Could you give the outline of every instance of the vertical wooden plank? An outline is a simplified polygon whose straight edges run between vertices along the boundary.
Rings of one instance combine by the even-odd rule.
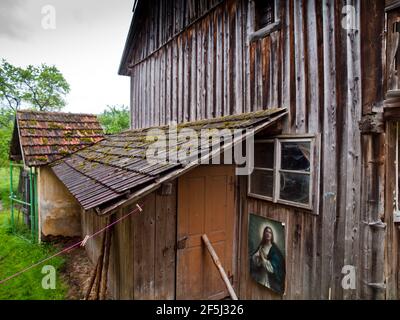
[[[193,85],[195,86],[196,90],[196,96],[195,105],[196,115],[195,119],[198,120],[203,119],[205,105],[204,100],[204,94],[205,89],[204,84],[205,71],[204,66],[205,68],[204,53],[203,54],[204,46],[203,48],[204,42],[203,41],[204,35],[204,25],[203,21],[197,25],[196,30],[196,47],[195,51],[196,55],[196,81]]]
[[[359,123],[361,119],[362,102],[361,101],[361,88],[360,41],[360,32],[350,29],[346,31],[343,29],[346,44],[347,66],[347,106],[345,109],[346,124],[345,131],[345,152],[342,163],[346,169],[346,176],[345,186],[341,188],[345,190],[346,194],[346,198],[342,200],[347,204],[343,206],[346,218],[344,236],[344,258],[343,265],[359,266],[359,245],[360,213],[361,191],[360,193],[361,179],[361,153]],[[346,290],[344,293],[344,299],[353,299],[358,298],[353,291]],[[360,11],[358,0],[354,0],[350,4],[356,9],[356,13]],[[351,152],[351,157],[348,156]]]
[[[254,69],[253,68],[254,72],[255,83],[254,92],[255,100],[252,111],[254,111],[261,110],[263,106],[263,99],[262,101],[263,93],[263,84],[262,67],[262,63],[263,57],[261,45],[262,45],[262,41],[257,41],[253,43],[255,44],[255,46]],[[270,39],[267,39],[263,40],[269,42]],[[269,64],[269,60],[268,58],[268,62]]]
[[[133,275],[135,274],[134,265],[134,251],[132,225],[132,220],[133,219],[129,218],[124,220],[118,224],[118,229],[116,229],[116,234],[118,235],[119,251],[120,267],[118,271],[120,291],[120,299],[129,300],[134,299],[134,282]],[[122,217],[123,213],[127,215],[128,211],[121,208],[118,215],[120,217]]]
[[[243,38],[245,42],[244,46],[243,51],[245,74],[245,78],[244,97],[246,98],[245,103],[246,103],[245,110],[246,112],[250,112],[253,108],[252,91],[253,85],[252,87],[251,77],[253,73],[251,71],[252,62],[251,61],[251,53],[254,49],[249,40],[249,36],[254,30],[254,24],[252,12],[253,12],[254,3],[249,1],[243,1],[242,6],[244,15],[243,20],[244,25],[243,32]]]
[[[256,107],[257,101],[257,90],[256,65],[255,63],[257,54],[256,51],[257,43],[253,41],[250,45],[250,50],[249,54],[250,58],[250,63],[249,68],[250,72],[248,82],[249,80],[250,88],[251,88],[249,92],[248,92],[250,99],[250,112],[255,110],[254,108]]]
[[[214,117],[219,117],[222,115],[223,107],[223,72],[224,74],[223,67],[223,13],[218,9],[214,17],[214,21],[216,29],[214,35],[214,39],[216,46],[215,56],[214,59],[216,59],[216,68],[215,87],[214,85],[216,95],[215,108],[215,112]]]
[[[363,66],[362,71],[362,78],[363,114],[368,114],[372,112],[375,107],[379,107],[379,102],[383,101],[384,97],[384,78],[382,55],[383,45],[385,37],[385,18],[384,9],[385,5],[384,1],[365,0],[361,2],[360,15],[361,19],[360,24],[360,31],[363,36],[363,40],[361,43],[361,57]]]
[[[155,298],[160,300],[171,299],[175,299],[175,254],[176,232],[176,195],[176,184],[174,181],[171,195],[166,196],[156,195],[156,216],[155,249]]]
[[[320,79],[319,69],[318,38],[318,28],[316,0],[307,1],[307,23],[306,27],[307,35],[307,76],[308,81],[307,84],[307,101],[309,113],[308,132],[315,134],[320,132],[319,121],[320,112],[319,114],[320,100],[321,98],[319,93]],[[315,60],[315,59],[317,59],[317,64]]]
[[[153,82],[153,111],[154,115],[153,126],[159,126],[160,122],[160,115],[161,111],[159,101],[161,85],[160,80],[160,52],[157,53],[157,54],[152,57],[154,57],[154,61]]]
[[[305,87],[306,83],[305,68],[305,44],[303,23],[304,15],[303,0],[300,1],[295,1],[294,10],[294,26],[295,42],[294,40],[295,48],[295,62],[296,84],[296,120],[295,124],[296,128],[296,133],[306,133],[306,91]]]
[[[225,116],[230,114],[230,78],[231,68],[232,64],[230,60],[230,45],[231,47],[230,38],[230,33],[234,31],[230,29],[229,17],[230,11],[226,3],[223,9],[224,9],[223,16],[223,24],[222,22],[223,30],[223,44],[222,48],[223,56],[223,107],[222,114]]]
[[[178,88],[177,92],[178,98],[177,119],[178,123],[184,122],[185,121],[186,111],[184,103],[185,86],[184,81],[185,83],[185,73],[184,75],[185,68],[184,70],[185,64],[185,53],[186,39],[185,35],[181,35],[178,39],[178,51],[179,55],[178,72]]]
[[[169,108],[168,104],[166,101],[166,87],[167,83],[166,76],[167,72],[166,71],[166,63],[168,52],[167,48],[161,52],[160,74],[160,81],[159,85],[161,86],[160,91],[159,103],[160,117],[159,125],[165,125],[167,124],[166,115],[166,109]]]
[[[172,55],[173,51],[171,45],[168,45],[166,49],[166,67],[165,65],[166,73],[166,83],[165,104],[165,124],[167,125],[171,122],[172,104],[173,106],[172,98],[173,94],[172,93],[173,84],[171,83],[175,80],[173,80],[173,74],[172,59]]]
[[[180,38],[178,38],[173,42],[172,49],[173,58],[172,67],[173,75],[172,96],[172,108],[171,121],[173,121],[177,122],[178,121],[177,112],[178,114],[179,84],[178,78],[179,70],[178,64],[179,66],[179,52]]]
[[[214,26],[212,16],[208,21],[208,37],[209,41],[208,43],[207,66],[207,99],[206,114],[206,118],[210,118],[213,117],[214,99],[214,91],[215,89],[213,81],[214,81]]]
[[[197,103],[197,92],[199,85],[197,77],[197,63],[198,65],[197,56],[197,40],[198,34],[197,27],[193,26],[191,29],[193,33],[191,38],[190,55],[190,59],[189,63],[190,67],[190,92],[189,107],[190,111],[189,116],[189,121],[193,121],[197,119],[197,113],[196,109]]]
[[[260,109],[266,109],[272,106],[271,101],[272,95],[271,97],[274,76],[272,75],[273,70],[270,70],[274,67],[272,66],[274,59],[271,55],[270,49],[271,47],[271,41],[269,38],[261,39],[261,81],[262,79],[261,85],[259,91],[261,91],[261,95],[262,99],[259,106]]]
[[[156,89],[155,80],[156,60],[154,56],[152,56],[149,61],[150,65],[150,72],[149,76],[150,86],[150,96],[149,94],[150,101],[149,105],[150,109],[150,113],[149,126],[154,126],[156,123],[156,119],[155,98],[155,87]]]
[[[150,83],[149,79],[150,69],[150,65],[149,63],[145,63],[145,71],[143,76],[145,88],[144,99],[145,102],[143,106],[144,108],[144,121],[145,127],[149,127],[150,125],[150,105],[149,101],[150,89],[149,87]]]
[[[279,55],[280,49],[280,32],[275,32],[270,35],[269,55],[270,59],[269,66],[270,71],[269,76],[269,81],[270,81],[268,97],[266,104],[262,106],[264,110],[267,105],[269,109],[270,108],[275,108],[281,104],[279,104],[280,98],[279,99],[280,94],[281,64],[281,56]]]
[[[182,75],[183,83],[182,82],[183,94],[182,92],[183,103],[181,113],[182,111],[182,122],[188,122],[190,114],[190,90],[191,82],[190,84],[191,72],[191,63],[190,59],[191,51],[191,41],[192,37],[190,32],[183,36],[184,41],[183,46],[183,55],[184,59]]]
[[[145,197],[144,201],[146,205],[143,212],[139,215],[134,217],[133,221],[134,247],[134,270],[133,279],[135,300],[139,300],[154,299],[155,297],[155,238],[155,194],[153,193]]]
[[[235,31],[235,39],[232,43],[231,50],[234,51],[234,63],[235,63],[233,75],[234,86],[232,89],[234,93],[233,110],[233,114],[239,114],[245,112],[244,103],[244,81],[243,76],[244,68],[243,47],[244,49],[243,30],[243,16],[241,2],[235,2],[234,7],[235,12],[234,23],[233,27]]]
[[[322,171],[322,210],[323,214],[322,219],[322,257],[321,273],[323,277],[321,280],[321,298],[327,299],[332,286],[333,262],[333,257],[335,241],[334,236],[334,229],[336,221],[337,181],[336,161],[334,160],[336,156],[336,111],[337,107],[336,94],[336,81],[335,74],[336,70],[335,55],[335,8],[333,3],[328,0],[323,0],[323,36],[324,58],[324,106],[325,110],[324,115],[324,132],[322,140],[322,150],[324,165]]]

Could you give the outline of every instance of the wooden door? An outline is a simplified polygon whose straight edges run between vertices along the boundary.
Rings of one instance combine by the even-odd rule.
[[[177,300],[192,299],[221,299],[229,295],[219,273],[201,239],[202,234],[206,234],[219,257],[228,277],[233,277],[234,201],[234,166],[214,165],[216,166],[202,166],[179,178],[178,187],[178,220],[177,269],[177,277],[176,296]]]

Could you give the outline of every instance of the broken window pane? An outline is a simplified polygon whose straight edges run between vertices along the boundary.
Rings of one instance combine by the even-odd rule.
[[[283,200],[305,204],[309,204],[310,190],[310,177],[308,174],[292,173],[280,172],[280,199]]]
[[[274,143],[270,142],[271,143],[255,143],[255,153],[254,151],[255,159],[255,167],[272,169],[274,166]]]
[[[270,170],[267,171],[254,169],[254,170],[251,176],[251,181],[250,192],[254,194],[257,194],[263,196],[269,197],[273,198],[273,172],[274,171]]]
[[[305,171],[310,172],[310,148],[311,150],[310,142],[283,142],[281,145],[281,169],[286,170],[301,171]]]

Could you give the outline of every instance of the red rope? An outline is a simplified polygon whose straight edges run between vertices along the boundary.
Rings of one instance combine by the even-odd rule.
[[[66,253],[74,249],[82,244],[84,240],[82,240],[78,242],[49,257],[38,262],[12,275],[2,280],[0,280],[0,285],[1,285],[18,276],[44,263],[64,253]],[[142,210],[143,204],[141,205],[137,205],[136,209],[117,220],[113,222],[91,235],[86,238],[86,241],[90,239],[95,237],[111,227],[125,219],[138,211],[141,212]]]

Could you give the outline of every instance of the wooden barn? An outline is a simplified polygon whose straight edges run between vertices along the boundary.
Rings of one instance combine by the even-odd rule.
[[[400,118],[399,63],[400,1],[362,0],[140,0],[135,2],[133,17],[121,63],[119,73],[131,79],[131,120],[132,130],[110,137],[53,165],[52,169],[81,205],[82,236],[90,235],[110,221],[117,221],[112,230],[108,276],[109,291],[114,299],[221,299],[228,296],[228,291],[211,259],[202,237],[207,235],[239,299],[400,299],[399,258],[399,124]],[[227,150],[246,145],[254,133],[254,170],[248,175],[237,175],[238,164],[192,163],[150,163],[147,151],[157,141],[163,154],[179,149],[184,142],[171,143],[171,139],[151,140],[155,132],[171,130],[171,124],[180,132],[188,128],[191,134],[204,130],[239,130],[235,138],[221,143],[207,159],[213,159]],[[85,245],[93,262],[102,257],[104,246],[99,239],[90,240]],[[145,211],[126,217],[137,208],[138,203]]]
[[[28,224],[36,241],[43,236],[80,236],[81,232],[80,215],[80,205],[54,174],[49,166],[51,163],[93,144],[103,139],[103,131],[96,116],[92,115],[51,112],[42,112],[26,110],[17,111],[16,116],[10,151],[11,166],[20,168],[20,182],[25,181],[21,187],[25,199],[18,199],[16,195],[12,195],[12,206],[27,203]]]

